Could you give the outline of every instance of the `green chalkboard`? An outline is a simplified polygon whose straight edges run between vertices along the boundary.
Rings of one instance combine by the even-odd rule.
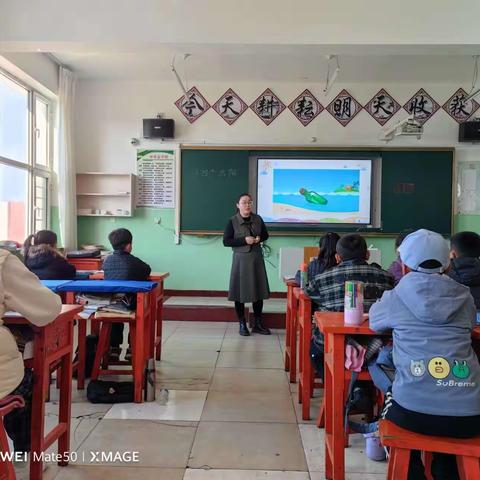
[[[222,232],[230,216],[234,213],[236,200],[239,194],[249,190],[249,157],[254,156],[265,156],[307,158],[365,158],[380,157],[382,162],[381,175],[381,228],[360,230],[375,234],[393,235],[406,229],[427,228],[446,235],[451,234],[452,222],[452,191],[454,150],[413,150],[365,149],[359,150],[277,150],[229,149],[221,150],[213,149],[182,149],[181,198],[181,231],[185,233],[205,233]],[[317,233],[323,230],[332,229],[327,227],[306,227],[302,229],[294,229],[295,233]],[[290,233],[294,230],[283,227],[268,227],[271,233]],[[356,227],[342,229],[336,228],[337,231],[358,231]]]
[[[235,206],[238,195],[248,191],[249,151],[219,150],[183,150],[181,160],[182,169],[181,174],[181,231],[196,231],[200,232],[223,231],[229,219],[235,212]]]

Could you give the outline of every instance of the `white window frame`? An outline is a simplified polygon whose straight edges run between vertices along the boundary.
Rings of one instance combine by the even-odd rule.
[[[34,233],[36,208],[34,204],[35,200],[35,177],[39,176],[47,179],[47,195],[45,207],[46,222],[45,225],[48,230],[51,225],[50,211],[51,203],[53,160],[53,122],[54,102],[3,69],[0,68],[0,74],[27,90],[28,94],[28,159],[27,163],[20,162],[0,155],[0,163],[27,171],[28,175],[27,214],[27,235]],[[35,123],[36,115],[36,100],[38,99],[47,105],[47,165],[37,165],[35,148],[37,131]]]

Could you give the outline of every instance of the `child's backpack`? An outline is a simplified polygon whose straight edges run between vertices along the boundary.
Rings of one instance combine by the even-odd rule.
[[[323,380],[324,376],[324,336],[317,327],[315,327],[312,336],[310,344],[310,356],[311,362],[317,376]]]
[[[98,336],[94,335],[86,335],[85,362],[85,378],[90,378],[95,358],[98,342]],[[74,363],[78,358],[78,346],[75,353]],[[75,371],[73,375],[75,379],[78,373]]]
[[[129,403],[133,402],[134,390],[133,382],[113,382],[96,380],[92,380],[88,385],[87,390],[87,397],[90,402],[95,404],[98,403],[112,404],[119,403]]]

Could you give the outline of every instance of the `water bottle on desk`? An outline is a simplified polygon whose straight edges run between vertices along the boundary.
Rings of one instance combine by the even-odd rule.
[[[359,281],[345,281],[344,314],[344,323],[350,325],[359,325],[363,322],[364,304],[364,283]]]

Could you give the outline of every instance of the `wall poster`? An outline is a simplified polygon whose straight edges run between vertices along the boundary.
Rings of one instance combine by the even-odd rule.
[[[151,150],[137,149],[137,207],[175,208],[175,152],[172,150]]]

